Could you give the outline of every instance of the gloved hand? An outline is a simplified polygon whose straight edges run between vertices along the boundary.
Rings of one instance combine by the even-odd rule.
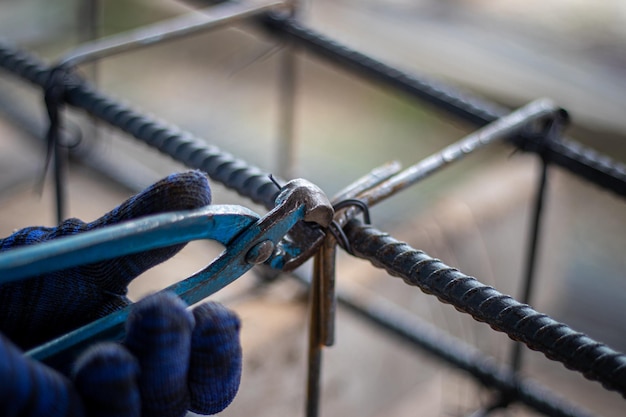
[[[241,350],[239,342],[239,321],[236,315],[218,303],[206,302],[190,312],[181,300],[171,293],[159,293],[139,301],[133,308],[127,322],[127,335],[123,343],[103,342],[94,344],[79,357],[69,378],[47,366],[24,356],[22,352],[6,338],[0,335],[0,380],[4,381],[0,387],[0,415],[27,417],[133,417],[146,416],[183,417],[188,410],[201,414],[214,414],[226,408],[235,396],[239,385],[241,370]]]
[[[238,338],[239,322],[234,314],[216,303],[206,303],[188,313],[183,302],[171,294],[157,294],[137,303],[128,319],[127,337],[122,345],[107,343],[96,344],[81,356],[75,365],[74,375],[70,379],[44,365],[24,357],[18,348],[27,349],[106,315],[128,305],[127,286],[136,276],[177,253],[185,245],[178,245],[82,266],[0,286],[0,329],[7,337],[0,337],[0,379],[14,383],[0,385],[0,414],[10,416],[153,416],[183,416],[187,409],[204,414],[217,413],[231,402],[238,388],[241,369],[241,351]],[[72,218],[55,228],[33,227],[23,229],[0,241],[0,251],[75,234],[147,215],[196,208],[210,204],[211,194],[206,175],[195,171],[170,176],[131,198],[101,218],[89,224]]]

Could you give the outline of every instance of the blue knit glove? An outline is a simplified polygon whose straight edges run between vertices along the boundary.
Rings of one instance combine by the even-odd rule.
[[[22,351],[0,334],[0,380],[4,381],[0,387],[0,415],[8,417],[135,417],[144,416],[183,417],[188,410],[201,414],[214,414],[226,408],[233,399],[239,386],[241,371],[241,350],[239,342],[239,321],[236,315],[219,304],[209,302],[196,307],[193,312],[186,310],[184,303],[173,294],[159,293],[141,300],[134,306],[127,323],[127,337],[122,344],[107,342],[95,344],[82,354],[75,363],[73,375],[69,378],[47,366],[23,356]]]
[[[0,331],[23,349],[29,349],[124,307],[130,303],[126,296],[128,284],[141,273],[175,255],[185,245],[179,245],[122,257],[51,273],[41,277],[0,285]],[[0,240],[0,252],[21,246],[34,244],[95,229],[144,216],[172,211],[198,208],[211,203],[211,193],[206,176],[197,170],[184,173],[171,175],[146,189],[94,222],[86,223],[74,218],[66,220],[57,227],[30,227],[19,230],[7,238]]]
[[[137,275],[176,254],[185,245],[177,245],[70,269],[0,286],[0,331],[9,338],[0,337],[0,379],[17,383],[0,385],[0,415],[31,416],[183,416],[188,409],[202,414],[217,413],[231,402],[238,388],[241,369],[241,352],[238,335],[239,321],[233,313],[216,304],[208,303],[188,312],[183,302],[171,294],[159,294],[138,302],[128,320],[127,337],[123,344],[96,344],[77,361],[73,381],[41,364],[25,358],[13,343],[26,350],[128,305],[127,286]],[[87,223],[71,218],[55,228],[34,227],[23,229],[0,241],[0,251],[75,234],[147,215],[196,208],[210,204],[211,194],[206,176],[200,172],[192,171],[170,176],[143,191],[96,221]]]

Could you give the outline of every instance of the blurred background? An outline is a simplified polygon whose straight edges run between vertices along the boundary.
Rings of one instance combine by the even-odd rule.
[[[365,81],[302,52],[298,52],[293,169],[285,172],[285,144],[279,140],[282,64],[288,49],[251,23],[242,24],[116,56],[80,70],[104,92],[178,126],[270,173],[307,178],[331,195],[375,167],[396,159],[406,167],[470,133],[472,128],[407,97]],[[513,108],[540,97],[549,97],[572,114],[568,135],[622,162],[626,160],[626,3],[618,0],[526,0],[310,0],[302,5],[299,19],[327,35],[398,68],[452,84]],[[519,297],[533,195],[540,165],[536,157],[515,152],[504,144],[480,151],[372,209],[373,225],[508,294]],[[625,276],[626,213],[624,201],[557,168],[551,168],[533,307],[621,351],[626,351],[626,283]],[[400,416],[465,416],[494,398],[460,372],[381,333],[347,311],[339,309],[337,345],[325,351],[321,415]],[[302,415],[306,348],[306,300],[303,289],[285,277],[265,286],[252,274],[216,296],[242,315],[245,359],[242,389],[232,406],[220,415]],[[51,62],[83,41],[124,31],[184,13],[209,3],[162,0],[92,1],[0,0],[0,36]],[[46,117],[41,91],[0,70],[0,232],[4,237],[20,226],[55,223],[50,185],[40,196],[34,190],[43,169]],[[81,138],[70,173],[70,215],[91,221],[149,183],[184,167],[139,143],[70,109],[68,133]],[[471,344],[505,364],[509,360],[512,341],[363,262],[342,254],[338,261],[338,285],[355,286],[382,297]],[[526,352],[522,373],[544,383],[570,401],[603,416],[623,416],[625,400],[534,352]],[[207,242],[196,242],[170,262],[137,279],[131,290],[135,298],[183,278],[210,261],[220,249]],[[264,210],[215,183],[215,204],[243,204],[263,214]],[[492,415],[537,415],[520,405]]]

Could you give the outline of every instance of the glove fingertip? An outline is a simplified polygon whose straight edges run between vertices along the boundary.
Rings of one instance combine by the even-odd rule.
[[[183,415],[189,406],[189,395],[187,385],[191,336],[195,322],[192,314],[186,308],[186,304],[172,293],[165,292],[152,295],[136,303],[127,320],[127,335],[124,343],[137,359],[141,369],[139,384],[144,415],[158,415],[162,417],[174,417]]]
[[[196,307],[193,312],[196,322],[196,326],[192,335],[192,344],[189,377],[189,387],[191,399],[191,411],[203,414],[214,414],[223,410],[234,400],[239,388],[242,369],[242,355],[239,335],[240,321],[235,313],[218,303],[209,302]]]
[[[75,364],[74,379],[76,386],[83,399],[87,411],[87,415],[95,417],[111,417],[115,416],[136,417],[141,416],[141,401],[138,387],[139,365],[134,356],[121,345],[113,343],[99,343],[82,354]]]

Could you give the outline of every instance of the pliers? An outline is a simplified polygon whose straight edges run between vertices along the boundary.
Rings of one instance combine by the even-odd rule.
[[[211,205],[199,209],[162,214],[129,221],[97,230],[13,250],[0,255],[0,283],[13,281],[125,255],[200,239],[214,240],[226,246],[224,251],[207,266],[190,277],[174,284],[163,290],[173,292],[190,305],[198,302],[234,281],[257,264],[264,263],[276,269],[292,268],[304,262],[311,252],[301,241],[288,239],[286,235],[299,223],[314,234],[322,234],[333,220],[334,210],[326,195],[315,185],[305,180],[297,179],[287,183],[277,195],[275,208],[262,217],[242,206],[226,205]],[[124,335],[124,323],[130,311],[129,306],[26,352],[32,357],[44,362],[55,362],[78,352],[87,344],[100,340],[121,340]]]

